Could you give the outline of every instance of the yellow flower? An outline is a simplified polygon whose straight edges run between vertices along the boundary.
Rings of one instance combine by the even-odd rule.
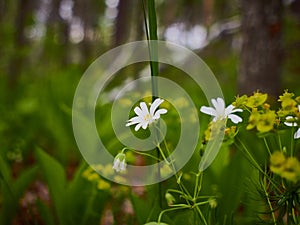
[[[83,172],[82,176],[89,181],[94,182],[92,181],[96,181],[100,179],[100,175],[93,170],[93,168],[89,167]]]
[[[124,177],[117,175],[115,176],[114,177],[114,181],[118,183],[124,183],[122,184],[126,183],[126,179]]]
[[[279,100],[277,100],[282,102],[286,100],[292,99],[294,95],[293,93],[289,93],[288,90],[285,90],[283,94],[284,95],[279,96]]]
[[[173,103],[174,107],[177,108],[185,108],[189,106],[189,104],[187,100],[185,98],[181,97],[176,99],[175,99]],[[163,102],[162,106],[163,108],[163,104],[164,104]]]
[[[110,183],[102,179],[99,179],[97,183],[97,188],[100,190],[106,190],[110,189],[111,186]]]
[[[220,131],[224,131],[225,127],[224,125],[224,121],[217,121],[215,122],[211,121],[208,126],[207,130],[205,132],[205,140],[207,141],[212,140],[219,135]]]
[[[225,135],[228,137],[234,137],[236,134],[236,129],[237,127],[236,126],[232,126],[230,127],[225,129]]]
[[[243,95],[241,96],[237,96],[235,102],[234,102],[231,104],[237,108],[241,108],[247,103],[248,97],[247,95]]]
[[[271,155],[270,160],[270,169],[273,173],[280,174],[284,170],[286,159],[285,155],[281,152],[280,151],[276,151]]]
[[[92,167],[88,167],[82,174],[83,177],[89,181],[97,184],[97,188],[100,190],[106,190],[110,188],[110,183],[102,179],[98,173],[94,171]],[[93,165],[98,168],[98,169],[103,168],[102,165]]]
[[[296,111],[297,111],[297,102],[293,99],[287,99],[283,101],[282,100],[281,107],[282,105],[282,110],[287,111],[292,113]]]
[[[119,101],[120,104],[125,107],[127,106],[131,106],[133,103],[130,99],[126,98],[121,98]]]
[[[281,108],[282,106],[281,112],[284,116],[290,114],[295,113],[293,112],[297,111],[297,103],[293,98],[294,94],[293,93],[289,93],[286,89],[282,96],[279,96],[279,100],[277,100],[281,102]]]
[[[82,175],[85,179],[89,179],[87,178],[93,173],[93,169],[90,167],[89,167],[85,170],[84,171],[82,174]]]
[[[272,130],[274,125],[276,121],[276,115],[275,111],[269,110],[264,114],[260,115],[260,117],[259,121],[256,126],[258,131],[261,132],[267,132]]]
[[[247,107],[252,108],[257,108],[259,106],[263,105],[267,99],[268,97],[268,95],[267,94],[263,94],[259,92],[255,92],[252,96],[248,97],[246,104]]]
[[[293,182],[297,182],[299,180],[300,176],[300,165],[298,159],[294,157],[290,157],[286,160],[284,169],[281,174],[282,177],[287,179],[288,180]]]
[[[252,111],[252,112],[249,118],[248,124],[246,128],[247,129],[249,130],[255,128],[258,123],[260,119],[260,114],[257,110],[257,108],[253,108]]]
[[[112,164],[108,164],[103,168],[102,172],[104,176],[112,176],[110,175],[114,174],[114,170],[112,166]]]

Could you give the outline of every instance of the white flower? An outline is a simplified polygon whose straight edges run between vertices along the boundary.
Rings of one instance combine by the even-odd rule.
[[[163,114],[167,113],[167,110],[165,109],[158,109],[156,112],[156,110],[159,106],[164,100],[158,98],[151,104],[150,108],[150,112],[145,102],[141,102],[139,108],[138,106],[134,108],[134,112],[138,115],[128,120],[126,126],[127,126],[135,125],[136,123],[135,131],[138,131],[140,128],[141,127],[144,129],[146,129],[148,125],[159,119],[161,114]]]
[[[297,123],[298,122],[284,122],[285,125],[291,127],[299,126],[297,124]],[[298,119],[297,117],[287,116],[285,119],[288,121],[297,121]],[[294,139],[296,139],[300,138],[300,128],[297,128],[299,129],[295,132],[294,137]],[[298,105],[298,109],[300,112],[300,105]]]
[[[126,157],[124,153],[119,153],[115,158],[113,163],[113,167],[112,168],[118,172],[125,172],[126,170],[126,165],[127,167],[126,161]]]
[[[202,106],[200,109],[201,112],[209,115],[214,116],[213,121],[216,122],[217,120],[221,120],[229,118],[232,122],[236,124],[240,122],[242,122],[242,118],[232,113],[241,112],[244,110],[237,108],[235,110],[233,105],[229,105],[229,106],[225,108],[225,103],[223,99],[219,97],[220,98],[214,99],[211,100],[211,101],[214,107],[215,108],[211,107]]]

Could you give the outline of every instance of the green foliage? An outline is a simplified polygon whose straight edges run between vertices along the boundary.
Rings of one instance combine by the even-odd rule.
[[[1,178],[0,182],[1,186],[1,193],[2,197],[1,201],[2,205],[2,209],[0,213],[0,224],[6,225],[11,223],[14,217],[17,212],[20,199],[23,195],[25,191],[31,183],[35,177],[38,169],[37,166],[32,167],[25,170],[21,173],[17,179],[13,179],[8,167],[8,166],[0,155],[0,164]]]
[[[51,211],[44,203],[40,202],[38,203],[38,207],[44,220],[49,222],[49,225],[54,223],[57,224],[83,225],[92,223],[93,224],[100,220],[101,213],[104,209],[105,203],[108,199],[110,193],[97,190],[94,185],[86,181],[81,175],[86,167],[85,162],[79,167],[71,181],[67,182],[64,168],[52,157],[40,149],[36,149],[36,154],[38,162],[41,168],[41,171],[45,179],[50,191],[51,198],[54,204],[54,215],[51,216]]]
[[[45,178],[47,184],[49,188],[50,194],[52,198],[54,205],[55,211],[58,221],[61,221],[61,224],[64,220],[64,216],[67,214],[63,211],[67,208],[64,207],[65,198],[66,194],[66,179],[64,169],[57,161],[48,155],[42,150],[37,148],[36,153],[37,160],[41,168],[41,170]]]
[[[26,8],[21,8],[18,1],[5,1],[0,4],[0,116],[0,192],[0,225],[22,223],[26,224],[42,222],[47,225],[87,225],[99,224],[110,207],[116,224],[124,213],[123,202],[129,198],[133,208],[128,224],[167,225],[201,224],[201,219],[193,204],[205,202],[199,208],[209,224],[254,224],[263,211],[262,223],[274,223],[272,216],[276,216],[280,224],[284,224],[287,217],[289,223],[300,223],[294,213],[299,213],[299,184],[298,177],[291,177],[295,171],[287,161],[282,165],[284,173],[276,173],[269,167],[270,153],[281,151],[285,154],[287,159],[299,156],[299,142],[291,139],[297,130],[283,126],[284,116],[280,118],[280,126],[254,125],[250,131],[245,131],[248,121],[244,120],[234,137],[224,144],[213,164],[204,172],[200,195],[201,199],[193,200],[181,195],[188,192],[193,193],[195,185],[195,174],[191,171],[196,171],[205,150],[205,142],[200,142],[204,139],[208,118],[200,117],[201,128],[198,146],[192,158],[182,170],[180,176],[162,183],[160,193],[156,186],[144,187],[144,195],[137,195],[127,188],[105,181],[109,185],[109,189],[99,189],[96,183],[91,182],[82,175],[88,167],[77,148],[72,132],[72,99],[78,82],[88,64],[99,54],[110,48],[113,41],[112,31],[121,28],[137,40],[143,38],[143,29],[139,20],[117,27],[113,22],[121,18],[107,18],[119,10],[107,6],[111,1],[52,1],[61,4],[68,2],[74,2],[72,20],[64,19],[59,11],[60,5],[48,5],[53,8],[45,24],[36,16],[44,13],[38,1],[27,1]],[[196,24],[208,30],[207,37],[213,34],[213,28],[220,26],[233,16],[239,21],[238,6],[231,2],[219,1],[179,1],[177,5],[172,1],[143,0],[144,4],[146,31],[149,40],[163,39],[165,30],[172,24],[184,24],[187,28]],[[197,51],[213,71],[221,84],[226,99],[233,100],[236,90],[238,57],[239,33],[234,30],[220,30],[221,33],[212,39],[205,48]],[[300,94],[299,83],[299,17],[289,12],[291,5],[286,8],[282,32],[285,59],[282,76],[282,86],[291,89],[296,95]],[[96,107],[95,118],[99,134],[106,147],[115,155],[123,146],[114,135],[114,131],[110,122],[111,102],[100,99]],[[165,77],[174,81],[183,86],[198,107],[203,105],[206,100],[202,91],[187,77],[182,75],[182,71],[167,65],[159,66],[157,62],[151,61],[151,75]],[[186,190],[177,195],[173,193],[176,204],[186,204],[187,208],[164,213],[160,223],[156,222],[161,212],[175,206],[169,206],[162,196],[171,189],[178,188],[178,180],[182,181]],[[167,137],[171,148],[176,146],[180,133],[177,122],[179,115],[172,110],[164,119],[168,127]],[[111,90],[128,78],[138,76],[145,67],[145,63],[138,68],[120,71],[120,76],[111,82],[107,89]],[[78,19],[80,24],[85,25],[81,43],[75,43],[70,31],[74,26],[69,23]],[[49,192],[48,201],[39,197],[32,188],[35,181],[41,182]],[[143,13],[141,5],[131,2],[129,11],[134,13],[129,18],[140,18]],[[35,201],[25,209],[21,204],[28,193],[34,195]],[[260,107],[258,115],[252,114],[253,122],[262,120],[268,109]],[[287,107],[282,106],[282,115],[288,114],[299,118],[297,110],[290,111],[286,109],[290,104],[286,102]],[[152,59],[157,57],[156,47],[154,43],[149,48]],[[33,221],[26,220],[27,209],[35,213]],[[215,196],[216,208],[211,208],[208,196]],[[146,137],[148,130],[136,137]],[[240,116],[247,118],[246,109]],[[154,82],[153,95],[157,95]],[[131,155],[131,163],[135,162],[135,157]],[[274,122],[274,113],[269,121]],[[266,144],[270,151],[266,151]],[[204,5],[209,2],[213,5]],[[244,143],[237,141],[236,137]]]

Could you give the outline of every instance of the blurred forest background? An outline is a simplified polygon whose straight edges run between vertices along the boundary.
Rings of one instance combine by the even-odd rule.
[[[84,72],[97,57],[116,46],[130,41],[146,40],[143,11],[141,1],[136,0],[0,0],[0,139],[1,173],[5,178],[4,171],[9,170],[7,179],[16,180],[25,169],[33,167],[37,160],[34,151],[37,146],[43,148],[61,164],[67,179],[71,179],[81,163],[82,159],[73,137],[71,119],[72,98],[78,82]],[[245,93],[249,94],[257,90],[274,95],[281,93],[286,88],[300,96],[300,0],[156,0],[159,39],[177,43],[193,50],[205,61],[217,77],[227,99],[233,100],[235,95]],[[46,188],[40,176],[24,191],[33,195],[45,195],[44,199],[49,198],[43,192]],[[14,207],[27,207],[28,203],[18,202]]]

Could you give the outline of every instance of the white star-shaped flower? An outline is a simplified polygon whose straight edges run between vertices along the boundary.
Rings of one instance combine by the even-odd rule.
[[[214,116],[213,121],[216,122],[217,120],[221,120],[229,118],[232,122],[236,124],[240,122],[242,122],[242,118],[232,113],[241,112],[244,110],[237,108],[235,109],[233,105],[230,105],[225,108],[225,103],[223,99],[219,97],[219,98],[211,100],[212,104],[214,107],[215,108],[211,107],[202,106],[200,109],[201,112],[209,115]]]
[[[134,108],[134,112],[138,115],[132,118],[127,121],[126,126],[128,126],[135,125],[136,123],[135,131],[138,131],[140,128],[141,127],[144,129],[146,129],[148,125],[159,119],[161,114],[163,114],[167,113],[167,110],[165,109],[157,109],[159,106],[164,100],[158,98],[151,104],[150,108],[150,112],[145,102],[141,102],[139,108],[138,106]]]
[[[287,116],[285,119],[288,121],[295,121],[293,122],[284,122],[285,125],[290,127],[294,127],[298,126],[297,122],[294,122],[298,120],[298,118],[296,117],[291,116]],[[297,128],[299,129],[295,132],[294,137],[294,139],[296,139],[300,138],[300,128]],[[298,105],[298,109],[300,112],[300,105]]]

